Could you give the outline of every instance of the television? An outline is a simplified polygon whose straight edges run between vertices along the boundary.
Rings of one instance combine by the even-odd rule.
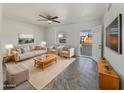
[[[119,54],[122,54],[122,14],[119,14],[118,17],[115,18],[106,28],[106,46]]]

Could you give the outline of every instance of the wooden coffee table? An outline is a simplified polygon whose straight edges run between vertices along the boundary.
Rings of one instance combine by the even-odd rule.
[[[43,71],[45,67],[53,63],[57,63],[57,55],[53,54],[45,54],[34,58],[34,66],[38,66],[38,67],[42,68]]]

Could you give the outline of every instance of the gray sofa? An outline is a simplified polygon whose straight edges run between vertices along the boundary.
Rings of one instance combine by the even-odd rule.
[[[47,49],[40,47],[42,46],[37,46],[25,45],[21,45],[23,46],[18,46],[14,47],[14,50],[13,48],[12,52],[14,56],[14,60],[17,61],[19,61],[27,59],[33,57],[44,54],[47,52]]]

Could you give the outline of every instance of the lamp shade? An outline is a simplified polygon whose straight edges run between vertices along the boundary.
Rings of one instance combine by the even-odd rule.
[[[40,42],[44,45],[46,45],[46,42],[44,41]]]
[[[46,46],[47,45],[46,41],[42,41],[41,44],[41,46]]]
[[[63,34],[59,34],[58,37],[59,38],[63,38],[64,37]]]
[[[50,20],[47,21],[49,25],[50,24],[53,22]]]
[[[6,44],[5,47],[6,49],[10,49],[14,47],[13,46],[12,44]]]

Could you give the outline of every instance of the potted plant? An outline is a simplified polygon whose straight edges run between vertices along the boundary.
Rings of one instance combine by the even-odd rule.
[[[110,65],[105,65],[104,67],[104,71],[108,73],[112,72],[113,69],[112,68]]]

